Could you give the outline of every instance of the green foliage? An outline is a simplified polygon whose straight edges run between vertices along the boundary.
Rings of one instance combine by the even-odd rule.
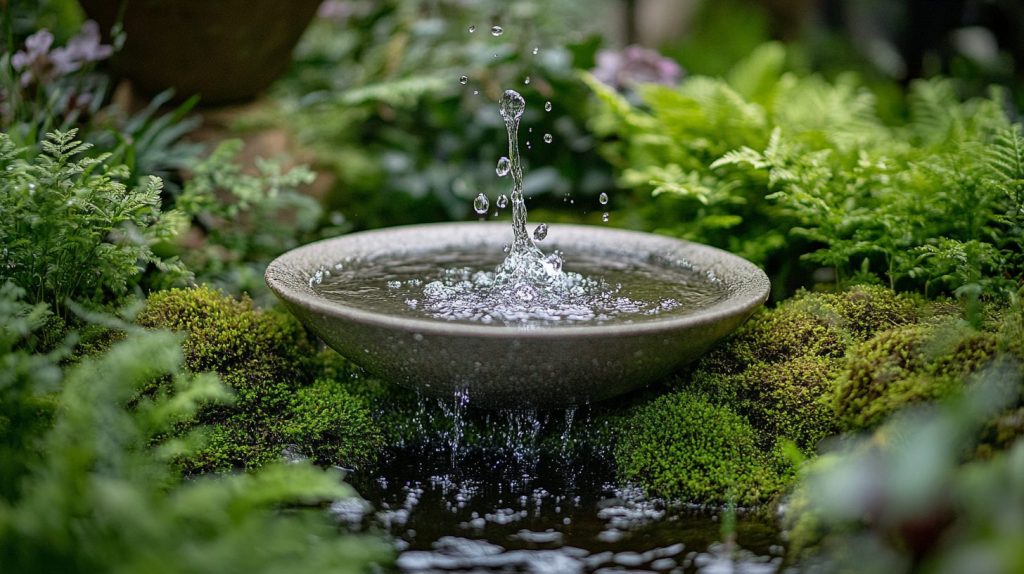
[[[52,428],[44,434],[21,491],[14,497],[7,482],[0,500],[0,552],[6,569],[19,572],[276,572],[326,570],[334,572],[363,572],[371,562],[388,559],[384,546],[367,539],[343,536],[317,505],[353,495],[336,471],[323,472],[306,464],[276,465],[257,473],[183,481],[167,460],[190,451],[198,434],[160,442],[170,427],[190,418],[208,401],[223,399],[226,393],[213,375],[184,375],[180,339],[167,332],[138,332],[100,358],[86,360],[69,370],[59,397],[60,408]],[[156,378],[171,378],[174,392],[139,401],[132,400]]]
[[[374,460],[381,447],[380,433],[371,419],[368,404],[329,378],[312,382],[314,348],[299,323],[291,315],[256,309],[248,298],[237,300],[207,286],[191,289],[174,289],[153,294],[137,319],[140,325],[152,328],[164,328],[187,333],[182,345],[187,367],[192,372],[216,371],[233,392],[234,400],[231,405],[205,408],[196,420],[213,426],[208,444],[179,461],[187,471],[229,470],[237,467],[256,468],[280,459],[285,447],[293,445],[317,461],[360,467]]]
[[[716,405],[700,394],[683,391],[662,396],[640,407],[623,420],[617,434],[615,458],[619,472],[623,479],[637,482],[656,494],[670,498],[703,503],[732,503],[747,506],[763,503],[776,493],[784,481],[785,470],[781,461],[773,459],[758,448],[757,434],[746,420],[726,407]]]
[[[882,332],[850,350],[844,370],[835,388],[834,407],[839,423],[847,429],[863,429],[877,425],[888,415],[911,404],[932,401],[950,396],[962,390],[967,375],[986,366],[996,356],[997,340],[993,334],[972,332],[962,327],[948,325],[944,328],[928,325],[911,325]]]
[[[621,184],[659,196],[643,202],[643,226],[723,247],[767,266],[777,288],[802,282],[791,262],[798,260],[834,269],[839,281],[873,280],[926,293],[999,294],[1015,291],[1024,273],[1019,245],[1023,236],[1021,130],[1002,109],[1003,93],[960,103],[950,82],[937,80],[914,82],[907,98],[910,119],[901,125],[888,126],[879,119],[873,94],[849,75],[830,82],[816,76],[800,76],[784,70],[785,50],[768,43],[724,78],[690,77],[678,88],[648,85],[642,92],[644,108],[637,108],[592,78],[586,78],[602,105],[591,125],[598,133],[612,138],[603,153],[621,169]]]
[[[162,182],[157,178],[146,178],[138,187],[130,188],[119,180],[127,175],[124,166],[108,165],[109,154],[74,159],[91,147],[75,140],[76,131],[50,133],[41,145],[43,151],[30,161],[18,159],[16,149],[7,134],[0,134],[0,209],[5,214],[0,220],[0,280],[11,280],[27,291],[27,301],[48,303],[62,317],[68,316],[66,304],[70,300],[85,304],[99,304],[116,302],[135,289],[146,267],[151,264],[161,271],[167,280],[184,277],[187,273],[175,258],[165,259],[153,253],[152,244],[172,238],[185,222],[177,211],[160,212]]]
[[[994,415],[1018,401],[1021,381],[1019,366],[997,362],[980,375],[980,380],[965,393],[932,408],[906,411],[875,430],[871,435],[847,440],[834,451],[815,460],[802,470],[800,482],[786,513],[791,553],[825,572],[867,571],[888,572],[952,572],[982,568],[994,572],[1015,572],[1024,567],[1024,555],[1018,542],[1024,533],[1024,441],[1018,440],[1008,449],[987,460],[964,463],[965,449],[976,443],[981,426]]]
[[[196,232],[181,249],[181,256],[200,281],[213,283],[234,292],[264,293],[263,271],[269,260],[307,239],[320,223],[321,209],[316,199],[297,191],[298,186],[312,182],[314,174],[302,165],[285,170],[279,161],[256,159],[256,174],[246,173],[236,158],[242,150],[243,142],[239,140],[227,140],[218,145],[209,156],[188,166],[190,175],[174,206],[193,219]]]
[[[584,37],[598,29],[594,13],[614,7],[608,0],[590,3],[521,1],[512,6],[490,0],[468,4],[439,4],[425,0],[388,0],[358,7],[342,21],[324,19],[314,22],[298,47],[292,71],[276,84],[272,95],[280,106],[273,112],[249,119],[250,125],[284,126],[298,144],[314,156],[317,169],[335,176],[326,204],[358,229],[400,224],[478,217],[471,209],[472,197],[481,192],[492,198],[507,192],[508,183],[495,176],[495,161],[507,153],[505,130],[496,102],[504,89],[514,86],[529,102],[520,134],[533,145],[522,145],[526,193],[549,206],[562,206],[563,195],[595,199],[600,191],[611,191],[610,168],[592,149],[592,138],[583,125],[587,114],[579,104],[588,92],[575,75],[574,66],[591,66],[598,41]],[[486,23],[499,13],[504,32],[499,39],[490,34]],[[545,145],[540,138],[545,132],[553,135],[555,144]],[[544,101],[552,101],[552,112],[544,112]],[[461,75],[470,78],[465,86],[458,82]]]
[[[0,499],[11,499],[18,489],[20,480],[27,470],[30,462],[34,460],[33,443],[45,430],[49,423],[53,405],[46,394],[56,389],[61,379],[61,373],[58,363],[68,351],[64,346],[47,353],[34,352],[39,345],[39,339],[51,315],[45,303],[29,304],[23,301],[24,291],[8,281],[0,286]]]

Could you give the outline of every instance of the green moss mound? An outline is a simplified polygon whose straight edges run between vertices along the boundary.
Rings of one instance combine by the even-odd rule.
[[[785,480],[781,464],[759,448],[756,431],[744,418],[726,407],[714,404],[701,394],[683,391],[662,396],[638,408],[620,423],[614,456],[622,478],[639,484],[655,494],[670,498],[705,503],[735,503],[742,506],[751,506],[766,502],[777,492]]]
[[[790,440],[803,450],[812,450],[819,441],[837,431],[831,401],[832,392],[839,369],[839,361],[830,357],[804,356],[773,364],[763,363],[753,365],[741,374],[733,377],[730,383],[736,386],[735,408],[749,419],[754,428],[760,431],[766,446],[770,447],[771,441],[783,438]]]
[[[341,369],[329,370],[319,361],[313,344],[297,321],[289,315],[256,309],[248,298],[236,300],[208,286],[187,289],[174,289],[153,294],[136,320],[141,326],[185,332],[182,345],[188,369],[193,372],[216,372],[235,393],[234,403],[202,410],[196,422],[210,426],[206,444],[181,464],[187,472],[195,473],[257,467],[279,459],[286,448],[292,448],[318,462],[359,467],[373,462],[380,450],[383,439],[371,415],[368,401],[347,389]],[[313,380],[317,370],[327,375]],[[169,388],[151,390],[151,392],[169,392]]]
[[[342,460],[348,465],[361,466],[371,463],[382,446],[382,437],[370,415],[369,407],[363,399],[352,394],[340,383],[333,379],[317,379],[313,384],[299,389],[294,398],[290,410],[291,418],[282,426],[285,439],[296,444],[306,456],[318,463],[334,463]]]
[[[993,334],[971,331],[965,327],[918,324],[884,331],[850,350],[845,368],[838,381],[834,392],[833,405],[841,426],[849,431],[875,427],[895,411],[910,405],[949,397],[962,389],[967,376],[990,362],[997,353],[998,341]]]

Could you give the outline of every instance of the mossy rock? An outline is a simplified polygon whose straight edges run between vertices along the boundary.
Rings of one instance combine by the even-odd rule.
[[[383,445],[383,438],[377,426],[372,419],[368,406],[364,400],[348,392],[343,384],[333,379],[318,379],[311,385],[300,388],[295,395],[289,410],[289,419],[283,424],[282,433],[285,440],[296,444],[300,451],[315,462],[335,464],[347,467],[359,467],[372,463]]]
[[[832,393],[839,370],[839,361],[831,358],[814,356],[805,356],[778,363],[760,363],[752,366],[743,373],[734,377],[727,383],[735,386],[735,408],[749,420],[756,430],[761,431],[762,443],[766,447],[779,438],[789,439],[805,451],[813,450],[819,441],[837,432],[832,404]]]
[[[889,288],[875,285],[856,285],[838,293],[811,294],[806,292],[799,293],[787,305],[809,312],[828,324],[841,328],[855,340],[864,341],[879,332],[918,321],[922,302],[916,301],[910,296],[897,293]]]
[[[622,479],[637,483],[656,495],[693,502],[716,504],[733,503],[743,506],[751,506],[766,502],[783,487],[789,470],[784,463],[759,448],[757,433],[746,419],[726,407],[712,403],[704,395],[687,391],[665,395],[637,409],[622,421],[618,430],[615,458]]]
[[[996,354],[998,343],[995,335],[971,331],[964,327],[948,324],[944,326],[928,325],[912,325],[885,331],[851,349],[834,393],[833,406],[842,427],[848,430],[858,430],[874,427],[892,413],[909,405],[941,399],[961,391],[966,376],[989,363]]]
[[[345,386],[349,374],[342,374],[340,367],[326,368],[299,322],[287,314],[256,309],[249,298],[236,299],[206,286],[189,289],[174,289],[153,294],[136,320],[141,326],[185,332],[182,347],[188,369],[193,372],[216,372],[224,383],[234,391],[233,403],[204,408],[192,425],[182,425],[182,433],[195,424],[209,425],[207,444],[180,464],[190,473],[258,467],[280,458],[285,447],[293,447],[320,463],[362,467],[375,459],[381,448],[381,435],[371,416],[369,402]],[[342,376],[313,378],[314,372],[335,372]],[[168,388],[150,390],[164,393]]]

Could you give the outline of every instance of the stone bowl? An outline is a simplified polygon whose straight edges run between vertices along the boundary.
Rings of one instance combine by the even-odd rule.
[[[571,265],[572,253],[588,252],[620,258],[657,257],[690,264],[696,271],[709,273],[725,286],[725,295],[719,301],[691,314],[628,324],[582,324],[546,327],[530,327],[457,323],[427,318],[409,318],[364,310],[317,296],[311,280],[316,271],[349,257],[374,258],[472,248],[498,253],[513,234],[507,222],[414,225],[361,232],[308,244],[283,254],[269,265],[265,277],[269,286],[292,313],[336,351],[385,380],[416,389],[427,395],[446,397],[462,392],[473,405],[492,407],[538,406],[552,407],[600,401],[633,390],[665,376],[706,352],[710,347],[741,325],[768,297],[769,282],[763,271],[748,261],[717,248],[658,235],[594,226],[554,225],[543,249],[562,249]]]

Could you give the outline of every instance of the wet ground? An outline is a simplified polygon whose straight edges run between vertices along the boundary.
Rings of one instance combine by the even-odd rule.
[[[395,450],[370,476],[355,472],[348,478],[366,500],[347,500],[335,504],[331,511],[353,530],[389,533],[399,551],[397,565],[402,572],[521,572],[538,573],[639,572],[768,573],[780,570],[784,550],[772,519],[741,511],[735,513],[649,498],[636,488],[616,483],[613,470],[605,455],[555,452],[526,445],[512,437],[507,448],[475,449],[456,445],[455,451],[445,445],[422,445]],[[574,427],[585,429],[588,421],[577,420]]]

